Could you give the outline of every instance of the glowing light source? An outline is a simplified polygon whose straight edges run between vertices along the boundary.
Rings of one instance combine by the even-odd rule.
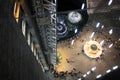
[[[98,78],[99,78],[103,75],[100,74],[95,77]]]
[[[64,24],[64,21],[61,21],[58,23],[63,24]]]
[[[100,43],[101,47],[104,43],[104,40],[103,39]]]
[[[85,7],[85,3],[83,3],[81,9],[84,9]]]
[[[84,52],[87,56],[91,58],[95,58],[99,57],[102,53],[102,46],[96,41],[89,40],[91,41],[87,41],[84,45],[83,48]]]
[[[95,33],[96,32],[93,32],[90,37],[90,38],[94,38],[93,37]]]
[[[82,16],[79,12],[73,11],[68,14],[68,19],[70,22],[74,24],[80,22],[82,18]]]
[[[110,49],[113,45],[113,43],[109,45],[109,47]]]
[[[106,71],[106,73],[110,73],[112,71],[110,69]]]
[[[115,65],[112,69],[114,70],[118,68],[117,64],[116,67]]]
[[[77,27],[74,32],[75,33],[79,32],[78,31]]]
[[[87,74],[88,75],[92,72],[88,71]]]
[[[99,21],[96,25],[96,29],[97,28],[100,26],[100,22]]]
[[[88,75],[84,74],[83,77],[86,77]]]
[[[102,25],[101,28],[102,30],[104,27],[104,25]]]
[[[19,18],[18,20],[20,13],[20,2],[16,1],[14,7],[14,14],[13,12],[14,16],[14,17],[18,23]]]
[[[25,37],[26,35],[26,23],[23,19],[22,24],[22,32]]]
[[[120,41],[120,38],[117,40]]]
[[[71,45],[73,45],[75,40],[72,40],[71,43]]]
[[[113,0],[109,0],[108,5],[109,6],[112,4]]]
[[[95,71],[96,70],[96,66],[92,68],[91,67],[91,71]]]
[[[109,32],[110,36],[113,32],[113,29],[110,29]]]

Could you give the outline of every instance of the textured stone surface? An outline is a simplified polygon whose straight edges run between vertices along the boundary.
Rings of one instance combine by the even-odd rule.
[[[0,0],[0,31],[0,80],[47,80],[44,76],[44,75],[40,66],[37,62],[30,48],[27,43],[25,38],[23,36],[19,24],[18,26],[13,16],[13,9],[12,0]]]

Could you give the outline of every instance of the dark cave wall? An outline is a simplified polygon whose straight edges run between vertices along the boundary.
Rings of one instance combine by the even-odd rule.
[[[37,62],[32,52],[31,51],[30,47],[27,45],[27,41],[26,40],[22,34],[20,27],[16,22],[13,16],[13,9],[14,0],[0,0],[0,80],[47,80],[42,71],[42,70],[40,66]]]

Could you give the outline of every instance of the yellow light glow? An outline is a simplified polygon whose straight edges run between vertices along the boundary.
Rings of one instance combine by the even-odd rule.
[[[16,1],[14,7],[14,19],[15,17],[17,24],[18,22],[19,19],[17,18],[19,18],[20,8],[20,2]]]
[[[89,41],[85,43],[84,47],[84,51],[87,56],[92,58],[96,58],[100,56],[102,53],[102,48],[100,44],[98,42],[94,41]],[[92,47],[93,43],[96,47],[93,46],[93,50]],[[95,51],[94,49],[95,47]]]

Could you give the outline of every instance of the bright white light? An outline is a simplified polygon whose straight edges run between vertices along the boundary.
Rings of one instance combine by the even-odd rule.
[[[104,26],[104,25],[102,25],[101,27],[103,30]]]
[[[113,70],[117,69],[119,67],[117,65],[113,67]]]
[[[103,75],[100,74],[95,77],[98,78],[99,78]]]
[[[113,45],[113,43],[109,45],[109,47],[110,49]]]
[[[106,73],[110,73],[112,71],[110,69],[106,71]]]
[[[120,37],[118,40],[120,41]]]
[[[88,71],[87,74],[88,75],[92,72]]]
[[[90,69],[93,71],[97,70],[96,69],[96,66]]]
[[[113,0],[109,0],[108,5],[109,6],[112,4]]]
[[[73,32],[77,33],[78,29],[74,29],[76,30]]]
[[[73,11],[68,14],[68,19],[70,22],[74,24],[75,23],[77,23],[81,21],[82,19],[82,15],[78,12]]]
[[[90,37],[90,38],[94,38],[93,37],[95,33],[96,32],[93,32]]]
[[[84,74],[83,77],[86,77],[88,75]]]
[[[71,43],[71,45],[73,45],[75,40],[72,40]]]
[[[96,25],[96,27],[97,29],[100,25],[99,21]]]
[[[64,21],[60,21],[60,24],[64,24]]]
[[[103,39],[100,43],[101,47],[104,43],[104,40]]]
[[[25,36],[26,33],[26,23],[23,19],[22,24],[22,32],[25,37],[26,35]]]
[[[113,32],[113,29],[110,29],[109,32],[110,36]]]
[[[85,5],[85,3],[83,3],[81,9],[84,9]]]

